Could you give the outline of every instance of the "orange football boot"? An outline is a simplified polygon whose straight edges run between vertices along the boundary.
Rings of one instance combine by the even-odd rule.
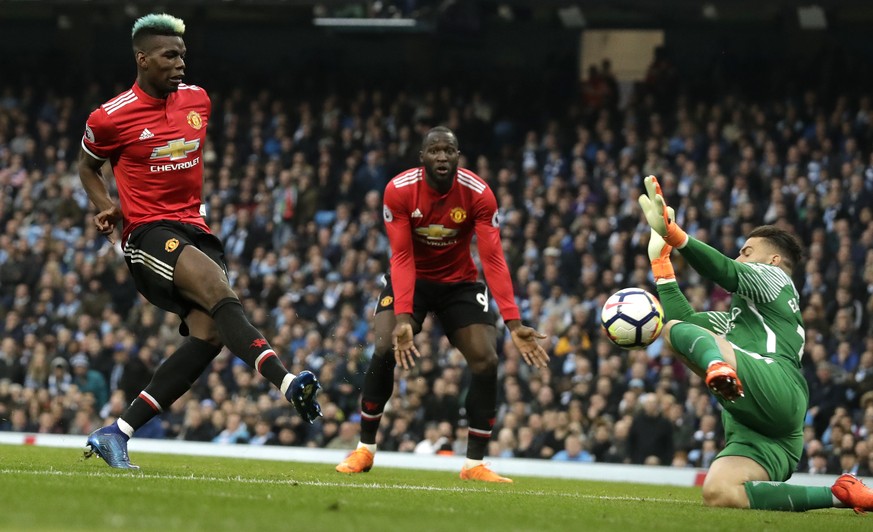
[[[335,468],[337,472],[346,473],[357,473],[368,472],[372,468],[374,460],[374,454],[364,447],[360,447],[353,451]]]
[[[743,387],[735,371],[727,362],[719,361],[709,365],[706,371],[706,377],[705,382],[707,386],[711,391],[727,400],[732,402],[739,398],[744,396]]]
[[[512,483],[513,480],[499,475],[486,467],[483,463],[479,465],[471,468],[463,467],[460,473],[460,478],[464,480],[470,480],[486,482],[503,483]]]
[[[843,474],[837,480],[831,488],[832,494],[838,499],[849,507],[853,508],[855,512],[861,514],[867,511],[873,511],[873,489],[867,486],[858,478],[851,474]]]

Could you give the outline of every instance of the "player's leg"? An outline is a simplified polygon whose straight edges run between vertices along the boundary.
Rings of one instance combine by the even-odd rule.
[[[721,456],[714,461],[707,474],[703,487],[703,502],[708,506],[730,508],[747,508],[765,510],[790,511],[804,511],[812,509],[833,507],[840,502],[832,495],[829,487],[816,487],[793,485],[783,482],[772,482],[766,470],[753,459],[742,456]]]
[[[394,372],[396,364],[392,348],[392,332],[396,322],[393,311],[389,310],[377,313],[374,319],[374,330],[376,338],[373,355],[365,375],[362,392],[361,413],[361,442],[370,445],[376,445],[376,436],[384,408],[392,394],[394,385]]]
[[[335,467],[338,472],[347,473],[367,472],[371,469],[377,447],[376,442],[378,429],[385,406],[390,398],[394,388],[394,372],[396,364],[393,351],[392,332],[396,323],[393,304],[393,291],[388,277],[388,284],[381,294],[374,319],[374,330],[376,338],[374,352],[364,378],[361,403],[361,430],[360,441],[356,449]],[[414,316],[415,322],[414,331],[416,335],[421,329],[421,322],[426,314],[422,312]],[[416,300],[421,299],[417,293]]]
[[[395,360],[393,356],[391,335],[395,322],[393,309],[376,313],[374,320],[374,327],[376,338],[375,349],[369,365],[366,371],[362,390],[361,407],[360,440],[355,450],[336,466],[336,471],[343,473],[357,473],[368,472],[372,467],[377,447],[376,443],[377,433],[384,409],[393,391]]]
[[[475,323],[449,333],[450,342],[463,353],[471,373],[471,383],[465,401],[468,423],[468,442],[465,465],[461,472],[461,478],[467,480],[476,480],[492,482],[512,482],[512,480],[498,475],[485,466],[484,459],[491,437],[497,409],[497,370],[498,360],[496,350],[496,331],[495,326]]]
[[[707,506],[717,507],[799,512],[816,509],[840,507],[853,507],[858,511],[873,510],[873,492],[859,480],[849,475],[842,475],[832,487],[822,486],[806,486],[770,481],[770,477],[766,470],[753,459],[742,456],[721,456],[714,461],[707,474],[703,487],[703,499]]]
[[[712,464],[703,485],[703,498],[706,505],[717,507],[791,511],[803,511],[811,509],[833,507],[836,501],[827,487],[809,487],[788,484],[782,481],[789,478],[797,463],[796,452],[797,443],[791,434],[782,438],[772,438],[740,422],[728,409],[723,416],[727,445]],[[758,368],[758,374],[751,372],[746,374],[749,378],[750,395],[736,403],[722,403],[735,410],[739,403],[756,403],[759,397],[765,405],[768,398],[764,385],[761,392],[752,385],[761,384],[762,368]],[[746,411],[742,417],[751,422],[765,418],[766,414],[755,415]],[[786,402],[790,398],[782,397]]]
[[[497,374],[498,360],[496,348],[497,338],[495,323],[496,317],[488,305],[487,290],[483,283],[464,283],[456,285],[443,287],[440,309],[437,314],[452,345],[459,349],[464,356],[471,372],[471,383],[465,402],[468,424],[468,435],[467,460],[460,476],[465,479],[499,482],[511,482],[509,478],[502,477],[485,467],[484,458],[490,441],[497,410]]]
[[[733,347],[727,340],[704,328],[694,324],[671,319],[666,325],[662,334],[666,344],[683,360],[687,366],[704,379],[708,387],[717,395],[730,400],[734,400],[743,395],[743,386],[736,373],[737,363]]]
[[[727,445],[715,461],[705,481],[703,493],[706,504],[713,506],[770,510],[796,511],[843,506],[828,487],[799,486],[785,483],[795,469],[802,449],[802,429],[805,410],[808,400],[805,384],[796,369],[759,355],[735,349],[737,372],[746,384],[746,396],[734,402],[721,400]],[[843,490],[844,498],[853,506],[863,506],[870,492],[863,484],[849,485],[842,478],[833,488],[849,487],[852,491]]]
[[[117,426],[129,437],[153,417],[161,413],[192,387],[193,384],[220,351],[221,347],[214,322],[209,315],[199,309],[192,309],[184,319],[190,333],[189,337],[185,338],[178,349],[172,354],[157,368],[150,382],[119,418]]]
[[[749,500],[744,486],[746,482],[755,481],[769,481],[769,476],[763,467],[751,459],[743,456],[723,456],[715,460],[708,471],[702,489],[704,503],[708,506],[732,508],[749,508]]]
[[[211,234],[201,232],[190,237],[197,245],[179,245],[173,276],[173,283],[180,297],[208,311],[215,323],[219,339],[233,353],[261,374],[281,391],[306,421],[311,422],[321,414],[316,398],[320,386],[312,372],[304,371],[299,376],[289,372],[263,335],[249,321],[238,297],[230,286],[224,262],[224,251],[221,242]]]
[[[171,405],[188,390],[220,351],[221,346],[214,343],[217,339],[213,321],[204,311],[194,310],[184,319],[191,332],[191,336],[183,340],[179,348],[159,366],[148,385],[113,424],[97,430],[89,436],[88,443],[90,450],[86,453],[98,453],[110,466],[122,468],[137,468],[129,462],[126,449],[126,442],[140,428]]]
[[[496,331],[493,325],[473,324],[454,331],[449,337],[452,345],[458,348],[465,357],[472,375],[470,387],[465,400],[469,429],[467,458],[481,461],[486,454],[497,410],[497,370],[498,360],[496,350]]]
[[[173,254],[189,237],[183,232],[176,233],[163,226],[152,226],[136,232],[129,238],[125,251],[126,260],[138,290],[157,306],[183,316],[184,329],[191,331],[192,336],[184,340],[179,347],[157,370],[150,383],[133,401],[116,422],[89,435],[86,456],[96,453],[113,467],[126,468],[135,467],[130,464],[127,454],[127,441],[139,428],[185,393],[219,351],[221,347],[214,322],[204,311],[192,307],[179,299],[172,282],[178,256]]]

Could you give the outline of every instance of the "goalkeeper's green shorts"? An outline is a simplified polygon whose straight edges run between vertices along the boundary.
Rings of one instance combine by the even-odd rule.
[[[722,415],[726,438],[726,446],[717,456],[741,456],[749,458],[761,465],[767,472],[771,481],[786,481],[795,470],[801,455],[803,443],[803,426],[808,403],[808,390],[806,382],[799,370],[788,363],[749,352],[735,346],[734,350],[737,360],[737,373],[746,394],[734,403],[718,398],[724,409]]]

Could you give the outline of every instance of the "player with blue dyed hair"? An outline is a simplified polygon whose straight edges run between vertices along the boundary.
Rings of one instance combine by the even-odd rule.
[[[136,397],[117,421],[92,433],[87,440],[86,456],[97,454],[114,468],[132,468],[126,446],[135,431],[183,395],[225,346],[277,387],[309,423],[322,414],[316,398],[320,385],[312,372],[290,373],[266,339],[248,320],[238,297],[229,284],[223,243],[211,232],[203,217],[202,193],[203,177],[202,151],[212,104],[204,88],[183,83],[185,64],[184,21],[167,14],[149,14],[135,21],[131,35],[138,77],[132,87],[95,109],[87,120],[78,167],[82,184],[98,213],[92,218],[97,229],[113,243],[116,225],[121,223],[124,256],[137,288],[152,304],[182,317],[180,332],[184,338],[177,350],[159,366],[148,386]],[[111,198],[101,170],[107,161],[111,164],[118,188],[119,205]]]

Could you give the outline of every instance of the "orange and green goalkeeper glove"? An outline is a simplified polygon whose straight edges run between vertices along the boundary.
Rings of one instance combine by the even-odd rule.
[[[648,245],[648,254],[651,262],[652,270],[656,283],[662,280],[666,281],[675,279],[674,269],[670,257],[672,247],[666,243],[662,237],[654,229],[650,229],[650,239]],[[668,214],[672,220],[675,214],[672,208],[668,208]]]
[[[670,216],[662,194],[661,188],[655,176],[647,176],[644,181],[647,193],[639,197],[639,202],[647,221],[654,232],[658,233],[669,246],[681,248],[687,243],[688,236],[675,222]]]

